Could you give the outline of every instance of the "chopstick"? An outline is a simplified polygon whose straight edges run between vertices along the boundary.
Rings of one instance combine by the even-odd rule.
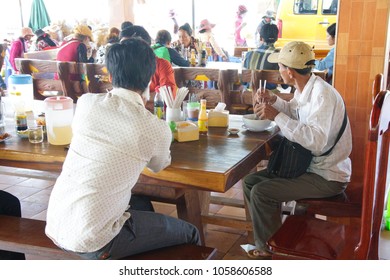
[[[160,92],[168,108],[180,108],[182,103],[184,99],[188,93],[189,92],[188,88],[184,87],[183,87],[177,90],[176,97],[173,96],[173,93],[170,87],[163,86],[161,87],[160,88]]]
[[[259,88],[262,93],[263,89],[264,91],[266,90],[266,86],[267,82],[265,79],[264,82],[263,86],[264,86],[262,91],[262,80],[259,80]],[[263,97],[262,99],[261,97],[260,103],[264,103]]]

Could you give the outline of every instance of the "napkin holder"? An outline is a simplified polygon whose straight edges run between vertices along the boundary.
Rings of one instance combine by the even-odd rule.
[[[228,110],[218,111],[212,109],[212,110],[209,111],[208,116],[208,126],[211,127],[228,127],[229,123],[229,112]]]
[[[180,122],[176,122],[176,130],[174,133],[174,139],[180,142],[194,141],[199,140],[199,130],[197,125],[191,122],[186,121],[182,121]]]

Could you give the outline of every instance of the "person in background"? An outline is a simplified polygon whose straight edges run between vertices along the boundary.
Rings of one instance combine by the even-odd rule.
[[[278,29],[276,25],[272,24],[267,24],[262,27],[260,33],[260,37],[261,43],[259,48],[255,50],[247,52],[244,61],[243,68],[247,69],[256,70],[279,70],[279,67],[277,63],[272,63],[267,60],[269,56],[276,51],[274,44],[278,38]],[[270,90],[276,89],[277,85],[268,82],[266,88]],[[283,88],[287,88],[287,85],[282,85]]]
[[[246,25],[248,23],[244,22],[244,17],[248,11],[245,5],[239,5],[237,13],[237,15],[235,23],[235,45],[238,46],[247,46],[247,44],[246,39],[241,37],[241,32],[242,30]]]
[[[188,23],[185,23],[185,24],[179,27],[178,32],[179,40],[173,43],[174,48],[179,52],[184,59],[189,59],[190,54],[192,49],[194,49],[196,54],[198,53],[198,47],[199,41],[192,36],[193,32],[192,28],[191,27]]]
[[[91,29],[87,25],[81,24],[74,28],[72,37],[68,41],[64,41],[57,54],[57,61],[72,62],[93,63],[96,55],[96,50],[94,50],[90,59],[88,56],[88,49],[90,46],[90,42],[93,42],[93,37]]]
[[[0,72],[1,72],[4,61],[7,47],[7,43],[0,43]],[[3,96],[5,95],[5,91],[7,88],[6,84],[3,79],[2,74],[3,73],[0,73],[0,95]]]
[[[61,173],[54,186],[50,198],[47,212],[46,235],[59,247],[65,250],[74,252],[85,259],[116,259],[164,247],[182,244],[200,244],[199,232],[196,227],[182,220],[155,212],[137,210],[130,207],[131,191],[145,167],[156,173],[168,166],[171,161],[170,149],[172,134],[168,124],[145,109],[145,105],[149,82],[156,69],[156,58],[149,44],[138,38],[129,38],[110,46],[106,56],[107,67],[114,89],[107,93],[88,93],[81,96],[78,101],[72,126],[73,136]]]
[[[121,26],[121,30],[123,30],[129,27],[133,26],[133,23],[129,21],[125,21],[123,22],[122,22]]]
[[[176,34],[178,33],[178,30],[179,26],[176,19],[176,14],[174,10],[175,9],[170,9],[169,12],[169,16],[172,20],[174,24],[173,30],[173,34],[177,35]]]
[[[218,44],[212,32],[212,28],[214,28],[216,24],[212,24],[206,19],[205,19],[201,21],[199,28],[200,38],[202,42],[205,42],[207,46],[211,46],[212,48],[212,52],[214,57],[214,61],[218,61],[220,57],[223,61],[228,61],[228,57],[223,50]]]
[[[50,35],[42,30],[43,29],[39,29],[35,31],[35,34],[37,38],[36,41],[36,45],[35,47],[36,51],[41,51],[45,50],[54,49],[58,47],[58,42],[50,37]]]
[[[283,136],[311,151],[313,158],[306,172],[297,178],[282,178],[275,174],[271,174],[264,170],[247,175],[243,180],[244,195],[248,204],[253,224],[253,229],[256,249],[249,251],[248,256],[254,258],[270,258],[270,253],[266,251],[266,241],[281,227],[281,203],[300,199],[329,197],[342,193],[346,188],[351,176],[351,161],[349,157],[352,150],[352,141],[351,128],[348,120],[342,135],[330,154],[324,155],[335,143],[343,122],[346,113],[343,99],[336,89],[311,72],[314,65],[314,53],[311,46],[303,42],[290,42],[284,46],[280,52],[271,54],[268,58],[269,62],[278,63],[281,76],[286,84],[294,84],[296,89],[293,99],[288,102],[278,97],[269,90],[257,90],[254,108],[255,114],[261,119],[268,119],[276,122]]]
[[[255,33],[255,42],[257,47],[260,47],[261,43],[260,38],[261,34],[260,33],[262,27],[266,24],[271,24],[275,20],[274,13],[273,11],[269,10],[267,10],[265,15],[263,16],[261,21],[258,26]]]
[[[158,91],[159,87],[163,86],[170,87],[175,96],[177,88],[173,69],[169,61],[160,57],[156,57],[156,71],[152,77],[150,87],[150,91],[154,93],[154,92]],[[128,39],[136,37],[142,39],[150,45],[151,45],[151,38],[148,32],[142,26],[132,25],[134,26],[122,30],[120,34],[120,38],[121,42]]]
[[[29,44],[34,34],[31,28],[27,27],[23,27],[21,30],[21,35],[12,43],[10,51],[10,55],[9,60],[13,69],[14,72],[17,72],[18,70],[15,63],[15,59],[18,58],[23,58],[25,53],[27,52],[29,48]]]
[[[334,23],[328,27],[326,31],[327,33],[327,40],[328,44],[332,47],[326,57],[320,60],[316,60],[315,63],[315,68],[322,71],[322,70],[326,70],[326,79],[328,83],[332,84],[333,71],[334,61],[334,52],[335,48],[334,47],[335,43],[336,27],[336,23]]]
[[[107,51],[107,47],[108,48],[113,44],[119,42],[119,37],[120,31],[118,28],[114,27],[112,27],[111,29],[110,27],[109,33],[106,38],[105,40],[106,42],[99,47],[97,51],[96,59],[96,63],[101,64],[105,64],[105,55]]]
[[[0,190],[0,215],[5,215],[17,217],[21,217],[21,208],[19,199],[11,194],[7,192]],[[25,260],[25,255],[21,253],[12,252],[8,251],[0,250],[0,260]]]
[[[160,30],[157,34],[155,41],[156,41],[156,44],[151,47],[154,51],[157,57],[163,58],[167,60],[173,64],[178,66],[189,67],[190,65],[189,61],[186,60],[182,57],[180,55],[176,50],[170,47],[171,41],[172,39],[170,33],[166,30]]]

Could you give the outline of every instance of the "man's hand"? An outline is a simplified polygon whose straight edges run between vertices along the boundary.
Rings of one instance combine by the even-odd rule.
[[[267,119],[273,121],[274,121],[275,118],[279,113],[280,112],[270,105],[265,103],[256,103],[254,107],[254,112],[259,118],[260,119]]]

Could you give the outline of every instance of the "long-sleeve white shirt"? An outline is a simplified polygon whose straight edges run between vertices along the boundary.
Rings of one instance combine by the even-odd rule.
[[[168,125],[145,109],[143,102],[139,94],[125,89],[117,88],[105,94],[84,94],[78,101],[72,127],[73,131],[73,138],[62,171],[55,184],[50,199],[47,214],[46,234],[59,246],[65,249],[76,252],[93,252],[103,247],[117,235],[125,222],[131,215],[126,211],[129,205],[131,190],[145,166],[156,172],[164,168],[170,164],[170,156],[171,132]]]
[[[345,106],[342,98],[336,90],[322,79],[314,75],[312,75],[302,92],[295,91],[293,99],[289,102],[285,101],[278,97],[273,106],[281,112],[276,116],[275,121],[280,128],[283,135],[291,141],[298,143],[307,149],[311,150],[314,157],[307,171],[320,175],[327,180],[343,182],[349,182],[351,174],[351,162],[349,156],[352,149],[352,138],[350,125],[348,121],[344,132],[338,142],[329,155],[325,156],[319,156],[328,151],[334,144],[343,122],[345,110]]]

